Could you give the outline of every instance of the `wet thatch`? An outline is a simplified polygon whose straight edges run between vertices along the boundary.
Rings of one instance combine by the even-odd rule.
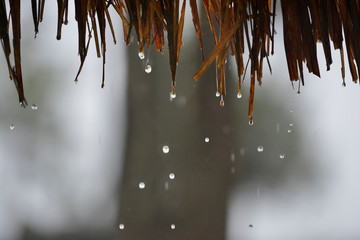
[[[261,84],[264,58],[271,71],[268,56],[274,53],[274,31],[276,0],[205,0],[199,1],[189,0],[192,14],[194,27],[199,41],[200,51],[204,60],[202,64],[194,75],[196,82],[215,60],[217,71],[217,91],[221,97],[220,106],[224,105],[223,98],[226,94],[225,83],[225,67],[228,52],[235,57],[238,75],[238,90],[240,96],[242,83],[247,67],[251,77],[249,107],[249,116],[252,117],[255,83]],[[320,77],[316,47],[316,42],[321,42],[325,55],[328,71],[332,62],[330,44],[332,40],[335,49],[339,49],[342,66],[341,70],[343,79],[345,74],[344,65],[343,42],[344,37],[352,80],[357,83],[360,60],[360,11],[359,0],[281,0],[284,32],[284,43],[289,72],[290,80],[304,84],[303,73],[303,63],[305,63],[309,71]],[[103,57],[103,67],[105,67],[105,56],[106,50],[105,29],[108,25],[114,37],[114,31],[108,9],[113,8],[122,20],[125,43],[129,44],[131,30],[135,31],[139,46],[139,54],[143,54],[144,48],[154,44],[156,50],[162,53],[167,35],[169,59],[172,81],[172,91],[175,92],[175,77],[182,39],[186,1],[172,0],[75,0],[75,18],[78,24],[78,49],[81,62],[76,79],[80,72],[86,58],[90,40],[93,35],[98,57]],[[0,38],[8,68],[10,77],[14,82],[19,95],[19,100],[22,105],[26,105],[23,88],[20,55],[20,41],[21,35],[20,16],[20,6],[21,0],[12,0],[6,5],[5,0],[0,0]],[[201,27],[210,27],[215,45],[214,49],[208,56],[204,55],[198,9],[200,5],[205,10],[209,25]],[[57,0],[58,10],[57,39],[61,39],[61,26],[68,23],[68,0]],[[32,0],[31,4],[36,37],[43,16],[45,0]],[[249,53],[249,57],[244,59],[245,47]],[[12,32],[13,43],[11,47],[9,32]],[[14,65],[10,59],[11,50],[14,56]],[[103,69],[102,87],[104,85],[104,73]]]

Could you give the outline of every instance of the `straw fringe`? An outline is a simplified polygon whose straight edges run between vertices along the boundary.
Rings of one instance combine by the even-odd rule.
[[[243,55],[247,46],[249,53],[247,63],[250,64],[250,83],[249,116],[252,117],[256,81],[260,86],[262,82],[263,61],[265,57],[271,72],[268,56],[274,54],[274,28],[275,18],[276,0],[201,0],[202,6],[207,15],[215,46],[212,52],[206,57],[203,51],[203,43],[197,1],[189,0],[195,32],[199,41],[203,62],[194,76],[196,82],[214,61],[217,69],[217,90],[221,95],[220,106],[224,105],[223,99],[226,93],[225,72],[228,49],[235,58],[238,75],[238,93],[241,94],[241,87],[247,68]],[[358,0],[282,0],[281,5],[283,17],[284,43],[290,81],[300,80],[304,86],[303,62],[305,63],[308,71],[320,77],[317,53],[317,42],[321,42],[325,57],[327,69],[329,71],[332,60],[330,43],[340,51],[342,77],[345,85],[345,74],[343,42],[344,38],[350,71],[353,82],[357,82],[359,73],[360,59],[360,9]],[[172,80],[172,90],[175,94],[175,83],[176,69],[179,59],[185,13],[186,0],[180,4],[179,0],[75,0],[75,18],[78,24],[78,50],[80,57],[80,65],[76,80],[77,80],[85,60],[91,37],[93,34],[98,57],[103,57],[103,71],[102,88],[105,80],[105,58],[106,48],[105,29],[108,24],[116,42],[114,31],[108,10],[111,6],[122,20],[122,27],[126,44],[130,44],[130,35],[133,28],[139,44],[139,52],[144,52],[144,47],[149,47],[154,43],[156,51],[163,52],[165,42],[164,35],[168,36],[169,62]],[[9,0],[9,11],[12,28],[13,45],[10,47],[9,24],[5,0],[0,0],[0,38],[9,71],[10,79],[14,80],[22,106],[26,105],[23,88],[20,55],[20,0]],[[36,37],[43,17],[45,0],[32,0],[31,4]],[[62,25],[68,23],[68,0],[58,0],[58,12],[57,39],[61,39]],[[11,49],[14,53],[14,66],[10,59]],[[215,30],[217,24],[219,28],[218,36]]]

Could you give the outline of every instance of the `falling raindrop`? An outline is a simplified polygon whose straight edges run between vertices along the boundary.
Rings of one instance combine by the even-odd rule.
[[[119,229],[122,230],[125,228],[124,224],[119,224]]]
[[[10,126],[10,130],[13,130],[15,127],[12,123]]]
[[[276,125],[276,133],[279,133],[280,131],[280,124],[278,122]]]
[[[231,169],[231,173],[234,174],[236,170],[235,171],[235,167],[232,167]]]
[[[230,159],[233,163],[235,160],[235,153],[232,152],[230,156]]]
[[[207,144],[210,140],[209,137],[205,137],[205,141]]]
[[[186,105],[187,101],[187,98],[184,96],[180,96],[177,102],[179,106],[183,106]]]
[[[170,189],[169,188],[169,182],[166,181],[164,184],[165,191],[166,190]]]
[[[151,73],[152,69],[151,65],[146,65],[145,70],[146,73]]]
[[[242,146],[242,148],[240,148],[240,155],[243,156],[245,155],[245,150]]]
[[[291,108],[290,112],[292,113],[293,111]]]
[[[169,176],[169,178],[173,180],[175,178],[175,174],[174,173],[170,173]]]
[[[258,152],[263,152],[264,148],[263,150],[263,146],[258,146],[257,149]]]
[[[293,131],[290,129],[288,129],[287,132],[290,133]]]
[[[175,224],[171,224],[171,226],[170,226],[173,231],[176,227]]]
[[[144,182],[140,182],[139,184],[139,188],[142,189],[146,188],[145,187],[145,183]]]
[[[284,159],[285,158],[285,154],[283,153],[282,153],[279,155],[280,159]]]
[[[138,55],[140,59],[144,59],[145,57],[143,50],[142,52],[141,50],[138,54]]]
[[[169,152],[169,148],[166,144],[165,147],[164,145],[162,149],[163,153],[167,154]]]
[[[221,95],[219,91],[217,91],[215,95],[217,96],[215,97],[220,97],[220,95]]]
[[[38,108],[39,107],[35,104],[32,104],[31,108],[34,110],[37,110]]]
[[[239,99],[242,98],[242,94],[239,92],[237,95],[238,100]]]
[[[290,123],[289,126],[291,127],[295,124],[292,123]]]

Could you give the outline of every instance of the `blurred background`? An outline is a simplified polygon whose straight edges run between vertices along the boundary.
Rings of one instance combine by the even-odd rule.
[[[281,13],[276,18],[275,56],[270,57],[273,74],[264,66],[263,86],[255,86],[254,125],[249,126],[247,112],[249,93],[249,77],[245,78],[242,97],[238,100],[236,70],[233,59],[229,57],[225,105],[222,109],[216,96],[215,71],[213,67],[196,83],[191,79],[201,62],[201,54],[192,24],[191,13],[187,12],[183,41],[177,73],[176,98],[170,99],[171,83],[167,51],[162,56],[152,48],[145,51],[145,60],[139,59],[135,35],[130,47],[125,46],[118,17],[112,12],[118,45],[113,45],[110,31],[107,31],[107,55],[105,88],[101,89],[102,60],[96,58],[95,48],[92,43],[78,83],[74,81],[80,62],[77,52],[77,29],[72,2],[69,11],[69,25],[64,27],[61,41],[56,41],[57,10],[55,5],[45,4],[45,14],[38,37],[34,39],[30,4],[22,4],[22,62],[25,91],[29,107],[21,109],[13,82],[9,81],[5,58],[0,63],[0,234],[0,240],[35,239],[241,239],[268,240],[277,239],[359,239],[360,235],[358,224],[360,220],[360,155],[358,148],[360,115],[355,104],[360,101],[360,90],[357,84],[352,84],[347,71],[347,87],[342,87],[339,53],[333,52],[335,61],[328,73],[324,61],[320,61],[322,79],[306,74],[301,94],[297,94],[297,83],[292,87],[289,79],[283,46]],[[202,23],[206,54],[210,54],[213,44],[205,18]],[[151,65],[151,73],[144,72],[146,65]],[[320,44],[319,59],[324,60]]]

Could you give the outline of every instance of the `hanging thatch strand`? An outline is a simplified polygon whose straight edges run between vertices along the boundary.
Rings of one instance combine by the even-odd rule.
[[[215,60],[217,85],[217,95],[221,96],[220,105],[224,107],[224,97],[226,93],[225,70],[228,49],[235,58],[238,76],[238,96],[241,97],[241,85],[244,80],[247,67],[250,63],[250,83],[249,116],[252,117],[256,80],[261,86],[263,63],[265,58],[271,72],[268,56],[274,53],[274,28],[275,18],[276,0],[202,0],[202,6],[206,13],[214,41],[215,46],[211,53],[206,57],[203,51],[203,45],[197,1],[189,0],[195,32],[199,41],[203,62],[193,77],[197,81]],[[341,73],[345,84],[343,41],[344,37],[352,81],[357,82],[360,63],[360,10],[359,0],[282,0],[281,5],[283,16],[284,42],[290,80],[295,81],[300,80],[304,85],[303,68],[304,62],[309,71],[320,77],[317,54],[317,42],[322,42],[327,67],[328,71],[332,62],[330,39],[335,49],[339,49],[342,64]],[[74,0],[75,6],[75,16],[78,26],[78,50],[80,57],[80,68],[75,78],[76,82],[86,58],[91,36],[94,35],[97,56],[103,58],[103,70],[102,87],[104,87],[105,71],[105,56],[106,50],[105,29],[108,24],[116,43],[114,31],[108,9],[111,5],[121,19],[125,42],[129,45],[131,30],[135,30],[139,46],[139,56],[144,56],[144,48],[149,47],[154,43],[156,50],[163,54],[165,41],[164,36],[167,31],[170,70],[172,79],[172,93],[175,93],[175,78],[182,42],[182,35],[184,24],[186,1],[172,0]],[[14,81],[22,106],[26,105],[22,80],[20,52],[20,0],[9,0],[10,14],[8,18],[5,0],[0,0],[0,38],[9,72],[10,79]],[[68,23],[68,0],[57,0],[58,10],[57,39],[60,40],[62,25]],[[31,4],[35,31],[35,37],[39,30],[39,23],[43,18],[45,0],[32,0]],[[14,65],[10,61],[11,50],[8,19],[10,19],[12,26]],[[247,47],[249,57],[246,61],[243,56]]]
[[[273,22],[275,15],[270,12],[271,5],[271,1],[265,0],[258,1],[203,1],[215,42],[215,48],[203,63],[195,74],[193,79],[198,80],[214,60],[216,60],[217,76],[217,95],[221,96],[220,106],[224,106],[224,97],[226,93],[225,74],[225,66],[227,59],[227,53],[229,46],[231,49],[231,54],[235,56],[238,74],[238,96],[241,97],[241,76],[245,74],[243,56],[245,49],[245,41],[247,44],[251,71],[251,80],[250,91],[249,108],[250,124],[252,119],[255,84],[255,77],[261,86],[263,59],[268,57],[269,53],[269,48],[270,42],[273,38],[274,31],[271,24],[271,18]],[[211,19],[211,13],[214,17],[220,26],[219,41],[216,35],[215,28]]]
[[[23,87],[21,66],[20,47],[21,32],[20,29],[20,0],[14,0],[10,1],[10,16],[12,22],[13,44],[14,58],[15,66],[12,66],[10,62],[10,56],[11,50],[8,32],[9,26],[7,16],[6,6],[4,0],[1,0],[0,5],[0,39],[3,49],[8,67],[9,73],[9,79],[13,80],[18,93],[19,99],[20,104],[24,107],[28,104],[25,99]],[[11,9],[19,9],[19,11],[12,11]]]

